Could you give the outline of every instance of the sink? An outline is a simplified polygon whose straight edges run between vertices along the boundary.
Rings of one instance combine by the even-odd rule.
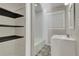
[[[54,56],[75,56],[76,54],[76,53],[75,50],[76,52],[75,47],[75,39],[68,37],[66,36],[68,35],[54,35],[53,37],[52,35],[51,42],[51,55]]]
[[[54,37],[53,35],[51,39],[55,39],[62,40],[69,40],[74,41],[76,40],[72,38],[67,36],[68,35],[54,35]]]

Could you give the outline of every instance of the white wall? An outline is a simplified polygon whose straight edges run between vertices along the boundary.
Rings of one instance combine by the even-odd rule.
[[[56,34],[60,35],[61,34],[65,34],[65,18],[64,17],[66,16],[62,17],[64,16],[60,15],[65,13],[65,6],[61,4],[57,6],[58,5],[54,6],[56,5],[53,6],[53,4],[46,4],[44,5],[45,4],[42,5],[44,18],[43,23],[44,26],[43,27],[44,32],[43,30],[44,35],[43,33],[44,37],[45,41],[46,39],[46,44],[50,44],[51,35],[52,36]],[[63,13],[61,12],[60,14],[60,11],[64,11]],[[58,19],[59,17],[59,21]],[[51,5],[51,6],[50,7],[50,5]],[[57,14],[57,12],[58,12],[58,13]],[[59,15],[58,16],[58,14],[59,14]],[[62,19],[64,20],[61,20]],[[62,23],[62,21],[63,21],[63,22]],[[62,24],[63,24],[63,25],[62,26]],[[61,30],[61,28],[62,28],[62,29]]]
[[[79,3],[76,3],[75,6],[75,29],[71,34],[74,39],[76,39],[76,46],[75,44],[76,52],[76,53],[79,57]]]
[[[50,40],[53,35],[60,35],[65,34],[65,12],[62,10],[63,11],[59,11],[47,14],[48,24],[48,38],[50,44]]]
[[[75,48],[77,50],[75,51],[77,56],[79,56],[79,3],[75,3],[75,20],[74,23],[75,23],[75,29],[73,31],[71,31],[70,36],[76,40],[75,44],[76,43]],[[68,12],[67,10],[66,12]],[[68,23],[65,23],[68,24]],[[68,29],[66,30],[67,31]],[[69,33],[67,32],[67,33]],[[67,22],[67,21],[66,21]]]

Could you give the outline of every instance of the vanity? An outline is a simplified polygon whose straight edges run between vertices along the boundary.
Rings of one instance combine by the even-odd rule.
[[[65,17],[66,21],[66,24],[65,22],[66,28],[65,26],[66,32],[66,34],[64,35],[53,35],[51,38],[51,55],[54,56],[76,56],[77,54],[76,50],[77,52],[76,43],[77,42],[75,37],[73,37],[73,36],[75,32],[75,27],[76,29],[75,24],[75,4],[68,4],[66,7],[66,11],[65,9],[66,13],[65,12],[66,19]]]

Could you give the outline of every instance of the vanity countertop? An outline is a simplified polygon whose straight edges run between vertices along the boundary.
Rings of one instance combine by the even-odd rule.
[[[54,37],[53,35],[51,39],[56,40],[56,39],[63,40],[68,40],[75,41],[75,39],[68,37],[66,36],[68,35],[54,35]]]

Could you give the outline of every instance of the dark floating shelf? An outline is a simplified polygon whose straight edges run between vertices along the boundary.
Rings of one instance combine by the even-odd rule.
[[[23,27],[25,26],[21,26],[13,25],[6,25],[0,24],[0,27]]]
[[[24,16],[17,13],[12,12],[2,8],[0,8],[0,15],[8,17],[15,18],[23,17]]]
[[[13,40],[20,38],[23,38],[23,36],[14,35],[10,36],[0,37],[0,42],[3,42]]]

